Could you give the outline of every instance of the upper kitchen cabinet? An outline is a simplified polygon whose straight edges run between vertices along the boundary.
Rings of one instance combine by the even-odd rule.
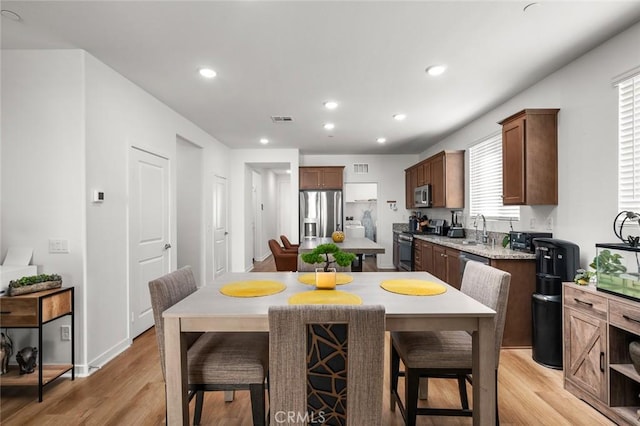
[[[499,122],[502,128],[503,182],[503,205],[557,205],[558,201],[557,128],[557,114],[560,109],[525,109]]]
[[[440,208],[464,208],[464,151],[443,151],[418,163],[405,170],[406,186],[406,208],[411,209],[415,208],[413,197],[415,188],[425,185],[431,185],[431,207]]]
[[[343,187],[343,176],[344,166],[328,166],[324,167],[299,167],[299,188],[302,190],[341,190]]]
[[[444,151],[435,155],[429,159],[430,169],[430,183],[432,187],[432,207],[437,208],[464,208],[464,151]]]
[[[414,191],[417,186],[417,168],[414,166],[405,170],[405,199],[406,203],[405,207],[408,209],[413,209],[415,205],[414,202]]]

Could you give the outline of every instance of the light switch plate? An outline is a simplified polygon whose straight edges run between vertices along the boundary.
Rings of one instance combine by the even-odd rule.
[[[50,239],[49,242],[49,253],[69,253],[69,245],[68,240],[60,239]]]

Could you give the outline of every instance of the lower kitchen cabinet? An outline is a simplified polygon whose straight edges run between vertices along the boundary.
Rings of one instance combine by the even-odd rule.
[[[396,270],[399,270],[399,265],[400,265],[399,261],[400,253],[398,234],[399,233],[393,232],[393,264]]]
[[[459,252],[458,250],[438,245],[433,245],[433,270],[429,272],[457,289],[460,289],[461,281],[459,259]]]
[[[413,244],[413,263],[415,271],[426,271],[425,266],[423,262],[422,250],[425,243],[423,240],[414,239]]]
[[[511,273],[511,278],[505,325],[502,344],[503,347],[530,347],[532,344],[532,295],[535,291],[535,286],[536,268],[534,259],[490,259],[490,266]]]
[[[633,341],[640,340],[640,303],[609,294],[599,292],[592,286],[581,286],[571,283],[565,283],[563,287],[564,373],[564,388],[594,407],[618,424],[638,424],[637,410],[640,409],[640,376],[633,367],[629,353],[629,344]]]
[[[518,258],[485,259],[491,266],[511,274],[511,284],[509,293],[505,327],[502,343],[502,347],[531,347],[532,337],[532,316],[531,311],[532,295],[535,291],[535,259],[524,259]],[[425,271],[446,282],[457,289],[461,287],[460,253],[464,251],[422,239],[419,237],[414,239],[414,254],[414,270],[419,271]]]

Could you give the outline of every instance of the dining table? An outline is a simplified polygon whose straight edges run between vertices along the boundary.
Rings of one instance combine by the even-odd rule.
[[[332,238],[324,237],[314,237],[312,238],[306,238],[301,241],[298,248],[298,253],[305,253],[310,252],[318,246],[318,245],[332,243],[339,247],[343,252],[352,253],[357,256],[357,261],[353,262],[351,268],[353,272],[361,272],[363,263],[363,255],[381,254],[385,254],[385,247],[367,238],[347,237],[341,242],[334,242]]]
[[[385,307],[386,331],[466,330],[472,334],[473,376],[473,425],[495,425],[495,342],[493,321],[497,312],[426,272],[347,272],[351,282],[337,286],[338,290],[357,296],[363,305],[381,305]],[[187,340],[184,333],[193,332],[269,332],[268,310],[270,306],[287,305],[293,296],[297,297],[302,293],[316,291],[314,286],[302,283],[299,279],[303,273],[291,272],[232,272],[221,275],[163,312],[165,335],[167,420],[169,425],[189,425],[187,369]],[[420,296],[394,293],[382,288],[381,284],[390,280],[415,280],[444,285],[444,294]],[[253,282],[257,281],[274,281],[284,285],[284,289],[277,293],[258,297],[234,297],[223,294],[220,290],[239,283]]]

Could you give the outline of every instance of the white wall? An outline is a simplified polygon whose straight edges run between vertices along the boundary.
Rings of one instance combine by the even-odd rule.
[[[2,123],[1,134],[2,151],[1,164],[2,222],[2,239],[0,243],[3,259],[9,246],[25,246],[34,248],[33,263],[38,265],[38,273],[61,274],[64,286],[76,286],[76,307],[86,295],[83,288],[85,248],[85,194],[84,187],[85,155],[84,151],[85,121],[83,74],[83,52],[70,50],[45,51],[2,51],[1,85],[3,90],[1,102]],[[45,360],[62,360],[68,363],[67,344],[59,345],[58,323],[47,326],[42,351]],[[36,334],[12,330],[15,348],[20,349],[26,346],[37,346]],[[48,239],[64,239],[69,241],[69,254],[49,254]],[[84,331],[85,314],[80,310],[76,315],[76,334],[81,335]]]
[[[587,266],[595,255],[595,244],[601,242],[612,242],[616,240],[612,230],[612,223],[617,211],[617,90],[612,84],[613,78],[640,65],[640,23],[627,30],[494,109],[422,153],[420,158],[425,158],[443,149],[466,149],[481,138],[500,130],[497,122],[520,110],[527,108],[560,108],[558,119],[559,201],[557,206],[526,206],[521,208],[521,219],[515,230],[531,230],[531,218],[535,219],[536,225],[533,230],[544,230],[547,217],[552,219],[554,237],[574,242],[581,247],[581,266]],[[489,222],[487,229],[505,231],[509,228],[506,223]]]
[[[300,166],[345,166],[344,183],[378,183],[378,203],[377,243],[385,247],[385,253],[377,256],[377,267],[382,268],[393,268],[392,249],[393,242],[392,223],[408,222],[408,212],[404,209],[405,201],[405,169],[418,161],[418,155],[303,155],[300,160]],[[365,163],[369,165],[369,174],[354,174],[353,169],[353,163]],[[386,202],[396,200],[398,211],[391,210]]]
[[[238,149],[231,151],[230,171],[230,213],[231,271],[236,272],[249,271],[252,267],[252,250],[250,235],[251,230],[245,225],[251,223],[252,212],[251,207],[251,171],[265,165],[289,163],[291,170],[297,171],[299,162],[298,149]],[[298,212],[298,175],[295,171],[291,176],[291,198],[292,202],[291,209]],[[289,234],[296,240],[299,234],[297,222],[292,221]]]
[[[202,173],[202,149],[179,136],[176,140],[176,180],[177,237],[174,251],[177,255],[177,269],[190,264],[198,287],[206,284],[204,277],[204,235],[203,216],[204,212],[203,205],[203,187],[204,177]]]
[[[85,52],[76,50],[42,51],[2,50],[2,234],[1,247],[3,254],[10,245],[27,245],[35,248],[34,262],[42,265],[39,272],[60,273],[65,283],[76,287],[76,361],[79,374],[87,373],[90,366],[99,366],[127,347],[132,341],[129,333],[128,254],[128,151],[132,144],[170,159],[173,211],[171,215],[172,237],[176,236],[176,172],[176,137],[180,136],[203,148],[203,170],[205,175],[228,175],[229,149],[138,87]],[[47,253],[48,238],[69,239],[70,254],[52,255]],[[105,203],[91,204],[89,194],[97,187],[105,192]],[[212,198],[208,195],[205,201],[205,217],[212,217]],[[48,345],[59,347],[59,330],[55,330]],[[213,265],[207,262],[206,279],[213,278]],[[205,182],[205,194],[211,194],[212,182]],[[211,240],[211,230],[209,221],[207,231],[202,238]],[[214,255],[207,251],[206,259]]]
[[[290,228],[292,223],[297,224],[299,215],[298,209],[292,208],[293,204],[291,184],[291,178],[290,174],[280,174],[276,176],[275,201],[276,199],[276,227],[275,236],[284,235],[288,237],[293,245],[299,241],[299,234],[297,237],[289,236]],[[295,199],[298,199],[297,192],[294,192]]]

